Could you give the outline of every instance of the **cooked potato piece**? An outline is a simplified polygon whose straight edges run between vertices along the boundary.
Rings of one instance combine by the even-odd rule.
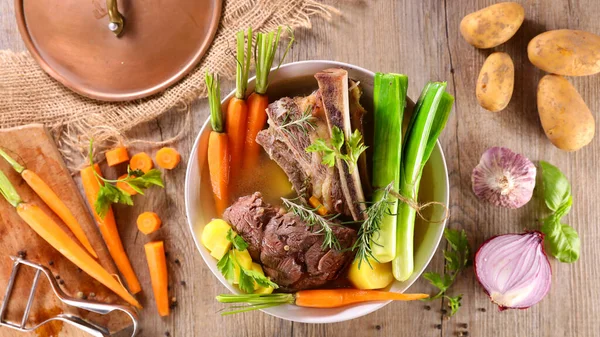
[[[600,36],[588,32],[576,30],[561,29],[559,30],[548,31],[538,35],[529,42],[528,47],[528,57],[532,64],[541,69],[547,72],[567,76],[582,76],[595,74],[600,72]]]
[[[246,250],[240,251],[236,249],[229,252],[230,256],[238,262],[234,266],[234,279],[233,284],[239,284],[240,266],[247,270],[251,270],[253,261],[248,251]]]
[[[460,24],[460,31],[464,39],[470,44],[478,48],[485,49],[497,46],[509,40],[517,31],[523,22],[525,15],[524,9],[520,4],[513,2],[505,2],[489,6],[476,12],[469,14],[463,18]]]
[[[538,85],[537,96],[537,105],[540,118],[544,131],[551,142],[557,147],[563,150],[570,151],[575,151],[590,143],[594,136],[595,132],[595,123],[594,118],[589,109],[577,91],[568,80],[561,76],[557,75],[546,75],[540,81]]]
[[[371,266],[363,260],[359,270],[358,265],[358,261],[354,261],[350,267],[348,274],[348,277],[355,287],[359,289],[379,289],[387,287],[394,279],[391,262],[385,263],[379,263],[372,259],[369,259]]]
[[[254,293],[257,294],[270,294],[274,291],[273,287],[263,287],[255,283],[255,288]],[[252,270],[264,276],[264,272],[261,266],[257,263],[252,262]]]
[[[202,244],[211,252],[211,256],[212,256],[219,261],[229,250],[231,246],[231,242],[227,239],[227,234],[231,227],[228,223],[223,220],[219,219],[214,219],[204,227],[202,234],[201,239]]]
[[[485,109],[494,112],[502,110],[509,104],[513,92],[514,82],[514,65],[510,56],[503,52],[497,52],[491,54],[484,63],[478,77],[476,90],[476,94],[479,104]]]

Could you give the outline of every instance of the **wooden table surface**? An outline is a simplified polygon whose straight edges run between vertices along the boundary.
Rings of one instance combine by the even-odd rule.
[[[499,312],[482,291],[470,269],[461,275],[450,293],[464,293],[462,308],[457,315],[446,321],[440,311],[447,303],[433,302],[428,312],[421,303],[394,303],[370,315],[344,323],[321,325],[291,323],[258,312],[223,318],[217,312],[221,307],[213,297],[226,291],[204,264],[194,245],[185,219],[182,187],[184,183],[184,165],[166,175],[166,188],[152,197],[138,198],[134,211],[117,208],[118,223],[130,257],[148,295],[151,289],[142,245],[150,239],[138,234],[133,216],[142,210],[156,210],[166,222],[157,237],[165,239],[169,254],[172,291],[178,303],[171,317],[160,319],[149,295],[144,300],[146,308],[142,316],[143,336],[161,336],[167,331],[173,336],[457,336],[459,331],[468,331],[470,336],[597,336],[600,311],[596,302],[600,293],[600,252],[598,222],[600,215],[600,176],[597,171],[600,158],[600,137],[596,137],[589,146],[575,153],[563,152],[552,146],[543,133],[537,113],[535,95],[537,82],[543,73],[531,65],[527,58],[526,47],[529,39],[546,30],[568,28],[600,33],[600,9],[594,0],[521,0],[526,12],[526,21],[510,42],[493,49],[508,52],[512,57],[516,66],[515,90],[508,108],[499,113],[489,113],[477,105],[475,94],[476,77],[486,57],[493,50],[477,50],[463,40],[458,29],[461,18],[468,13],[496,2],[491,0],[435,0],[379,1],[328,1],[344,12],[330,23],[320,19],[314,20],[313,30],[298,30],[296,46],[288,60],[328,59],[347,62],[376,71],[406,73],[410,79],[409,96],[417,97],[420,89],[429,80],[444,80],[448,82],[448,90],[456,96],[455,109],[441,138],[450,173],[451,217],[449,227],[466,229],[474,248],[489,236],[535,228],[538,204],[533,202],[518,210],[501,209],[479,202],[471,191],[471,172],[484,150],[492,146],[505,146],[534,160],[546,160],[560,167],[571,180],[575,205],[565,221],[578,230],[582,241],[581,259],[572,265],[558,263],[552,259],[553,274],[551,291],[541,303],[530,309]],[[206,101],[199,101],[193,105],[191,123],[186,124],[182,114],[173,112],[136,129],[130,136],[154,140],[165,139],[177,133],[180,128],[187,128],[185,138],[176,145],[186,160],[196,134],[208,115]],[[0,0],[0,49],[24,50],[13,16],[13,0]],[[593,112],[600,110],[600,76],[570,78]],[[427,270],[442,271],[444,262],[440,248]],[[434,292],[425,280],[419,280],[410,291]],[[222,86],[226,93],[233,87],[231,81]]]

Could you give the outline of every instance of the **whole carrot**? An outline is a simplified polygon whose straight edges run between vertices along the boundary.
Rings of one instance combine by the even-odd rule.
[[[208,93],[208,97],[211,116],[210,118],[212,130],[209,137],[207,156],[207,160],[209,169],[210,179],[214,197],[217,216],[220,216],[229,205],[229,193],[228,189],[230,173],[230,157],[228,140],[228,136],[224,131],[223,118],[220,103],[220,87],[218,77],[207,73],[205,77]]]
[[[262,33],[257,33],[256,42],[256,55],[255,59],[256,77],[254,92],[247,98],[248,112],[248,118],[243,169],[251,169],[257,165],[260,154],[261,148],[256,141],[257,134],[264,128],[267,121],[267,116],[266,112],[269,102],[267,91],[269,83],[269,75],[273,62],[275,53],[279,44],[282,29],[279,26],[276,32]],[[290,30],[291,39],[283,56],[279,64],[283,61],[294,41],[293,33]]]
[[[104,268],[82,248],[57,224],[42,209],[35,205],[24,202],[19,195],[3,172],[0,171],[0,193],[15,208],[20,218],[26,223],[49,244],[82,270],[114,292],[130,304],[138,308],[142,308],[138,301]]]
[[[245,32],[241,31],[237,33],[237,59],[236,82],[236,92],[234,97],[229,101],[225,117],[225,126],[228,137],[230,157],[230,179],[236,179],[243,161],[244,145],[246,141],[248,106],[246,100],[246,92],[252,49],[252,30],[250,27],[248,31],[246,51],[244,51]]]
[[[294,294],[285,294],[281,293],[275,294],[228,294],[217,296],[218,301],[224,303],[247,303],[247,307],[234,306],[232,310],[223,312],[222,315],[232,314],[236,313],[268,308],[284,304],[293,304],[301,307],[322,308],[334,308],[359,303],[375,301],[411,301],[424,299],[430,296],[426,294],[406,294],[374,290],[344,289],[325,289],[321,290],[303,290],[299,291]]]
[[[42,200],[67,226],[86,250],[95,258],[99,258],[98,257],[83,229],[73,214],[58,196],[45,181],[44,181],[34,172],[25,168],[18,163],[5,152],[0,149],[0,156],[2,156],[24,180],[30,187]]]
[[[102,176],[99,166],[95,164],[82,169],[80,173],[82,179],[82,183],[86,197],[92,211],[98,227],[107,246],[109,253],[113,259],[118,269],[125,279],[131,292],[135,294],[141,291],[141,286],[121,241],[114,216],[113,210],[110,206],[104,218],[100,217],[95,209],[95,204],[101,187],[101,183],[98,177]]]

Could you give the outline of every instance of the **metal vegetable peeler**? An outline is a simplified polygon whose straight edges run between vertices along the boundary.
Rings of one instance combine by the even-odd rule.
[[[94,336],[101,337],[112,336],[107,328],[99,325],[75,315],[63,313],[48,319],[35,326],[27,324],[29,315],[40,277],[43,273],[49,281],[52,288],[56,296],[64,303],[70,306],[82,309],[103,315],[109,314],[114,311],[122,311],[130,317],[133,323],[133,331],[132,336],[136,335],[138,328],[138,318],[136,313],[131,309],[125,306],[121,305],[106,304],[87,300],[76,299],[65,294],[59,286],[52,272],[46,267],[26,260],[20,257],[10,256],[14,262],[11,274],[4,297],[1,303],[0,312],[0,327],[5,326],[23,332],[30,332],[35,330],[43,325],[52,321],[61,321],[74,326]],[[29,297],[20,323],[9,322],[4,319],[4,315],[8,305],[18,271],[21,265],[36,269]]]

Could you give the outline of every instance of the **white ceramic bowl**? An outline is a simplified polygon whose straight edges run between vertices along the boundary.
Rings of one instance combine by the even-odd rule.
[[[196,138],[190,157],[186,174],[185,189],[186,213],[192,236],[201,255],[208,266],[221,283],[233,293],[240,292],[228,283],[216,267],[216,261],[200,242],[201,233],[205,225],[214,217],[215,213],[206,160],[206,152],[209,134],[211,129],[208,119]],[[284,96],[293,96],[307,94],[318,87],[313,75],[319,71],[333,67],[342,67],[348,71],[350,78],[360,81],[364,93],[361,101],[371,113],[374,73],[365,69],[348,64],[331,61],[303,61],[283,65],[279,70],[270,76],[269,95],[272,101]],[[310,323],[331,323],[353,319],[371,313],[385,306],[388,302],[373,302],[332,309],[322,309],[304,308],[287,305],[262,310],[273,316],[292,321]],[[405,282],[393,282],[390,291],[405,292],[422,273],[435,253],[443,233],[445,223],[432,224],[424,222],[417,222],[415,241],[415,269],[413,275]],[[438,201],[448,206],[449,190],[447,168],[439,142],[424,170],[420,192],[420,201]],[[427,214],[433,219],[443,218],[443,210],[439,207]],[[254,90],[254,78],[249,80],[248,91]],[[231,92],[222,102],[223,106],[235,93]]]

